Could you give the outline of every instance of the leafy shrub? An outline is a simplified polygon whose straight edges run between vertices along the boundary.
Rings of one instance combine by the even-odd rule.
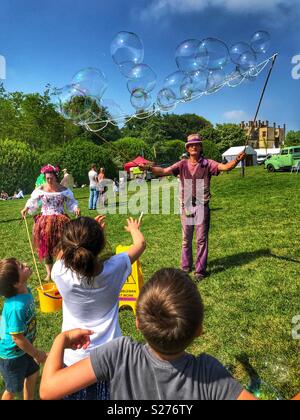
[[[39,173],[39,159],[37,153],[24,143],[14,140],[4,139],[6,140],[0,140],[0,189],[6,191],[10,196],[20,187],[25,193],[31,193],[34,188],[35,181]]]
[[[112,159],[111,153],[104,146],[98,146],[91,142],[79,138],[67,144],[63,149],[63,157],[61,163],[61,165],[69,171],[73,176],[78,185],[87,184],[88,182],[88,172],[91,168],[91,164],[95,163],[98,168],[104,167],[106,171],[106,176],[109,178],[114,178],[117,171]]]

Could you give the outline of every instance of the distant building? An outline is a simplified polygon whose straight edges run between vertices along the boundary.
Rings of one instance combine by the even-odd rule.
[[[241,126],[246,132],[247,136],[251,132],[249,143],[254,149],[266,149],[279,148],[283,146],[285,141],[286,130],[286,126],[284,123],[283,127],[274,123],[273,126],[269,126],[269,121],[263,121],[259,120],[254,125],[253,121],[246,122],[242,120]]]

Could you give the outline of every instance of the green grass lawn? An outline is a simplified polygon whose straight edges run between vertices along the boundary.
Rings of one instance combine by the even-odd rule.
[[[245,179],[241,178],[239,169],[212,179],[212,219],[210,237],[209,269],[212,275],[199,285],[206,307],[205,334],[191,345],[189,351],[195,354],[206,352],[216,357],[246,386],[249,382],[249,375],[258,376],[265,382],[275,387],[284,398],[289,398],[300,391],[300,340],[292,340],[292,318],[300,313],[300,250],[299,246],[300,186],[300,175],[285,173],[268,174],[261,167],[247,169]],[[178,215],[145,215],[142,229],[145,235],[148,247],[141,260],[146,281],[160,267],[178,267],[181,248],[181,228]],[[24,225],[20,225],[20,210],[26,201],[0,202],[0,258],[13,256],[31,263],[31,253],[28,244]],[[37,346],[45,350],[49,350],[54,337],[59,333],[62,319],[61,313],[46,315],[38,312],[38,333]],[[107,215],[107,235],[112,249],[118,244],[130,244],[130,238],[123,228],[126,216],[122,215]],[[141,336],[135,330],[134,317],[130,311],[121,311],[120,316],[123,333],[142,340]],[[97,215],[87,209],[88,189],[74,191],[84,215]],[[38,286],[35,274],[32,278],[32,286]],[[0,393],[3,389],[3,383],[0,377]],[[44,275],[43,266],[39,265]]]

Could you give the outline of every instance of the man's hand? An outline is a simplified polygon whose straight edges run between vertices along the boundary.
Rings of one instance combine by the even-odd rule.
[[[104,219],[105,221],[106,216],[102,215],[97,215],[99,216],[95,217],[96,222],[100,225],[100,226],[103,230],[105,228],[105,224]]]
[[[241,152],[237,155],[236,160],[239,162],[245,160],[246,156],[246,154],[243,150],[243,152]]]
[[[142,164],[138,165],[139,169],[142,171],[151,171],[153,166],[153,163],[148,163],[150,164]]]
[[[74,350],[81,349],[86,350],[87,348],[90,344],[91,343],[90,336],[94,334],[94,332],[90,330],[84,329],[75,329],[73,330],[67,331],[62,333],[63,337],[64,337],[65,343],[64,348],[68,348]]]

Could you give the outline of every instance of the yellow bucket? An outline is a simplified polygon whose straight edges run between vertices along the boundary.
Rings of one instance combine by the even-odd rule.
[[[47,283],[43,285],[43,289],[40,287],[37,288],[39,296],[40,306],[41,312],[46,313],[51,313],[56,312],[62,309],[62,298],[55,284],[56,283]]]

